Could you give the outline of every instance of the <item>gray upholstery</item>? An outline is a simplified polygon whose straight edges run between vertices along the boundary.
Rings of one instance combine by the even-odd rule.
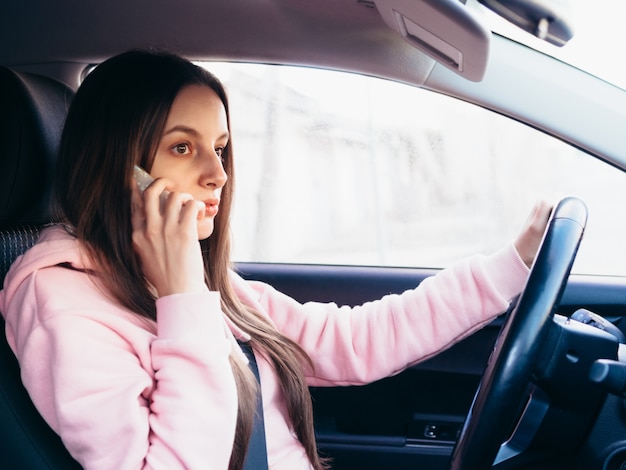
[[[35,243],[40,233],[41,229],[41,225],[24,225],[11,228],[10,227],[0,230],[0,279],[4,279],[5,276],[14,260],[26,250]]]

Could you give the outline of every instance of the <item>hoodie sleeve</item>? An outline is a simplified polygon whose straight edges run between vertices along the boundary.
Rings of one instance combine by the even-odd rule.
[[[335,304],[307,303],[302,305],[264,284],[252,283],[261,306],[281,332],[301,345],[312,359],[315,370],[309,372],[309,385],[336,385],[365,384],[396,373],[415,363],[429,358],[480,328],[507,309],[511,298],[520,292],[527,278],[528,270],[512,245],[489,257],[477,256],[453,266],[424,281],[416,288],[399,295],[389,295],[379,300],[356,307],[339,307]]]
[[[219,294],[211,292],[173,295],[158,300],[156,334],[130,320],[131,315],[113,307],[83,275],[58,267],[35,272],[24,281],[9,304],[7,315],[7,335],[16,353],[21,366],[23,382],[43,417],[62,438],[70,453],[87,469],[138,469],[227,468],[233,444],[237,412],[237,391],[228,358],[233,344],[221,316]]]

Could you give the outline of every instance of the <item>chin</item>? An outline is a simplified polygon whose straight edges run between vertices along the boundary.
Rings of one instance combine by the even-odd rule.
[[[214,224],[212,219],[210,219],[201,221],[198,225],[198,241],[204,240],[208,238],[212,235],[214,228]]]

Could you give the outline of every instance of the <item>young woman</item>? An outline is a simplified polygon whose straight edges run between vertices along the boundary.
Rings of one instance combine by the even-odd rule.
[[[71,106],[62,140],[56,184],[62,222],[46,230],[37,244],[14,263],[0,295],[0,308],[7,322],[7,338],[21,365],[23,381],[39,411],[64,442],[71,454],[87,469],[187,468],[242,469],[254,416],[257,386],[239,343],[249,343],[258,359],[270,469],[320,469],[325,466],[316,451],[308,386],[362,384],[388,376],[433,355],[484,325],[508,307],[509,300],[522,289],[548,219],[551,207],[539,203],[516,241],[495,254],[471,258],[422,283],[418,288],[352,309],[317,303],[300,304],[264,284],[244,281],[229,268],[229,223],[233,186],[233,147],[226,94],[216,77],[178,56],[133,50],[102,63],[85,79]],[[156,180],[142,194],[132,178],[135,164],[147,169]]]

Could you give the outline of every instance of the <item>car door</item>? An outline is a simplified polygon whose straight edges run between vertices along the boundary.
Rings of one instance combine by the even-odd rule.
[[[311,388],[313,399],[318,444],[323,454],[332,457],[333,469],[447,469],[452,448],[469,409],[490,353],[503,322],[503,315],[484,328],[438,355],[395,376],[364,386]],[[275,264],[265,263],[240,263],[237,270],[246,278],[266,282],[300,301],[334,301],[341,305],[357,305],[390,293],[399,293],[420,283],[425,277],[435,274],[433,270],[398,268],[347,267]],[[595,276],[571,275],[557,313],[568,315],[581,308],[600,313],[623,329],[625,280],[618,277],[599,278]]]

